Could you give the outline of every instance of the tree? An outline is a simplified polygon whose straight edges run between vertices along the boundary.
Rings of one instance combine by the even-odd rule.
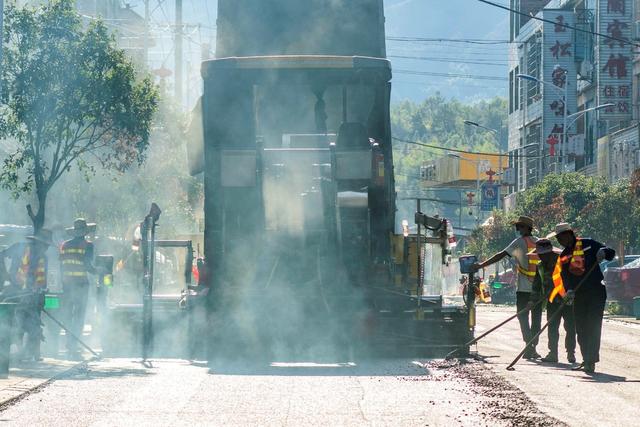
[[[515,237],[515,230],[512,221],[517,218],[512,214],[506,213],[503,211],[497,210],[492,213],[491,218],[486,225],[475,229],[470,236],[467,248],[467,252],[476,254],[482,258],[485,259],[498,252],[502,251],[512,242]]]
[[[568,222],[578,229],[582,228],[582,218],[581,213],[588,204],[598,199],[604,190],[605,186],[604,182],[599,178],[589,177],[579,173],[563,173],[561,174],[549,174],[540,182],[526,191],[518,194],[517,203],[517,210],[518,214],[530,216],[536,221],[536,225],[541,235],[545,235],[551,231],[558,222]]]
[[[61,198],[57,198],[51,205],[50,218],[69,218],[73,215],[85,217],[97,222],[101,235],[124,236],[148,213],[150,202],[156,202],[163,209],[161,225],[159,232],[166,237],[190,232],[196,227],[194,210],[201,202],[203,186],[202,179],[190,175],[188,166],[184,134],[187,118],[168,98],[163,97],[153,122],[145,163],[139,166],[134,164],[127,172],[109,171],[96,175],[92,180],[91,190],[87,193],[84,179],[79,171],[74,171],[61,179],[60,183],[70,190]]]
[[[637,237],[637,231],[640,226],[640,209],[638,205],[638,198],[629,180],[620,180],[606,188],[600,197],[587,205],[581,214],[584,231],[589,233],[605,242],[616,245],[621,261],[624,257],[624,250],[626,245],[633,244]]]
[[[37,8],[20,8],[12,4],[6,8],[4,37],[5,57],[2,73],[2,113],[0,119],[0,136],[13,140],[14,147],[5,160],[0,175],[0,184],[15,196],[34,195],[38,204],[35,213],[29,203],[27,210],[36,231],[44,226],[47,197],[58,180],[74,166],[89,178],[95,171],[95,161],[102,168],[123,171],[136,164],[142,164],[148,143],[151,123],[157,107],[158,91],[149,78],[138,79],[132,63],[116,45],[105,25],[97,21],[85,26],[76,11],[73,0],[55,0]]]

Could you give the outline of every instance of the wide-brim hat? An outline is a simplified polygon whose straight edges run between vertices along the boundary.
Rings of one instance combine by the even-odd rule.
[[[539,239],[536,243],[536,248],[531,251],[526,255],[531,256],[546,254],[550,253],[561,254],[562,250],[553,246],[553,245],[549,239]]]
[[[66,229],[67,232],[77,237],[83,237],[91,233],[95,232],[96,228],[96,223],[89,223],[83,218],[79,218],[74,221],[74,226]]]
[[[534,228],[534,222],[532,218],[525,216],[521,216],[516,220],[511,222],[512,225],[518,225],[518,224],[527,226],[532,229]]]
[[[41,229],[33,235],[29,236],[27,236],[27,240],[28,239],[40,242],[45,244],[49,246],[53,246],[54,245],[52,232],[50,230],[46,229]]]
[[[546,238],[549,239],[553,238],[562,233],[569,231],[574,232],[574,231],[570,224],[568,223],[560,223],[555,226],[555,230],[547,235]]]

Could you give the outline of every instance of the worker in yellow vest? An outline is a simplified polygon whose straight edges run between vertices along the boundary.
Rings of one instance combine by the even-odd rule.
[[[576,369],[591,374],[595,372],[595,366],[599,359],[603,316],[607,295],[603,281],[604,277],[599,265],[605,259],[611,261],[615,256],[615,251],[601,243],[592,239],[577,237],[569,223],[561,223],[556,225],[554,233],[549,234],[548,238],[556,237],[559,243],[564,249],[560,256],[564,259],[561,274],[563,283],[566,290],[565,299],[573,303],[576,328],[577,340],[581,350],[583,361]]]
[[[84,218],[75,219],[73,228],[66,229],[75,237],[64,242],[60,250],[60,257],[63,282],[63,295],[62,306],[69,329],[76,337],[81,337],[83,332],[89,288],[89,281],[88,274],[95,274],[96,270],[93,264],[94,256],[94,245],[85,238],[95,228],[95,224],[88,224]],[[68,335],[67,340],[67,352],[70,359],[79,359],[80,355],[77,345],[77,341]]]
[[[16,243],[3,252],[3,256],[7,257],[10,263],[8,272],[12,288],[10,292],[17,297],[18,306],[16,310],[16,319],[17,343],[20,349],[19,358],[25,361],[36,361],[41,360],[40,351],[40,344],[44,339],[41,321],[41,314],[44,304],[44,296],[47,286],[47,275],[48,271],[47,250],[53,243],[51,230],[42,229],[27,238],[27,242]]]
[[[529,310],[525,310],[528,306],[531,299],[532,286],[536,273],[536,267],[539,262],[537,256],[527,255],[534,250],[538,238],[533,236],[534,222],[532,218],[525,216],[521,216],[511,224],[515,226],[518,237],[502,251],[483,262],[472,265],[472,271],[477,271],[500,261],[506,257],[510,257],[514,261],[516,272],[516,304],[518,312],[522,312],[518,317],[524,343],[528,343],[540,331],[542,312],[541,305],[536,305]],[[527,348],[523,357],[530,360],[542,357],[536,352],[537,340]]]
[[[566,293],[564,287],[561,273],[563,264],[567,261],[560,256],[561,250],[554,247],[549,239],[541,239],[536,242],[536,249],[530,255],[539,257],[540,262],[537,266],[536,275],[533,282],[530,305],[532,307],[539,304],[546,308],[546,315],[548,323],[548,346],[549,352],[542,360],[543,362],[558,363],[559,328],[562,320],[565,332],[565,347],[568,363],[575,363],[576,335],[573,306],[561,304]]]

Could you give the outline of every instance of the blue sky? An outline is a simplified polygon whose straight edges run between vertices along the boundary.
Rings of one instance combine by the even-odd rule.
[[[480,76],[493,76],[504,79],[507,75],[507,44],[475,44],[446,41],[398,41],[388,40],[387,50],[394,67],[393,101],[397,102],[403,99],[419,100],[438,91],[447,97],[468,101],[507,95],[507,81],[485,80],[445,76],[412,75],[404,72],[435,73]],[[385,8],[387,37],[504,40],[508,38],[508,16],[506,12],[474,0],[385,0]],[[215,27],[217,0],[184,0],[184,22],[191,24],[200,24],[201,28],[188,30],[185,46],[185,53],[189,61],[187,73],[197,79],[201,44],[215,39]],[[155,31],[160,35],[151,57],[158,66],[163,63],[168,68],[173,68],[171,30],[168,23],[173,19],[174,0],[151,0]],[[131,7],[143,14],[142,0],[130,0]],[[400,57],[416,57],[428,59],[409,59]],[[193,98],[197,95],[193,86]]]

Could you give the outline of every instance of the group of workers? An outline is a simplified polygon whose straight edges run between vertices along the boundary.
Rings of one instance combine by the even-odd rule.
[[[15,342],[19,349],[19,359],[25,361],[37,361],[41,359],[40,344],[44,340],[41,315],[44,305],[49,266],[47,254],[49,248],[56,245],[53,239],[53,234],[49,229],[42,228],[27,238],[25,242],[16,243],[2,252],[2,266],[5,276],[0,284],[0,300],[17,303],[15,315]],[[96,270],[93,264],[94,254],[94,246],[86,237],[95,226],[80,218],[74,221],[74,226],[66,230],[74,236],[60,245],[59,254],[63,293],[61,303],[65,323],[72,334],[67,334],[66,348],[70,359],[77,359],[81,357],[76,339],[72,336],[81,337],[83,331],[89,288],[88,274],[95,274]]]
[[[473,265],[472,270],[477,271],[508,257],[513,259],[517,268],[516,301],[519,322],[524,342],[528,344],[523,357],[531,360],[540,359],[544,362],[558,363],[559,329],[562,320],[565,332],[565,347],[568,363],[576,364],[576,336],[582,356],[582,363],[572,369],[595,373],[595,366],[598,362],[604,309],[607,295],[603,280],[603,275],[599,265],[604,259],[611,261],[615,256],[615,251],[592,239],[578,237],[569,223],[556,224],[554,232],[543,238],[533,237],[534,223],[532,218],[521,216],[513,223],[519,236],[507,248],[484,261]],[[548,354],[542,358],[536,351],[541,324],[542,314],[545,309],[548,323]],[[563,250],[552,246],[554,237]]]

